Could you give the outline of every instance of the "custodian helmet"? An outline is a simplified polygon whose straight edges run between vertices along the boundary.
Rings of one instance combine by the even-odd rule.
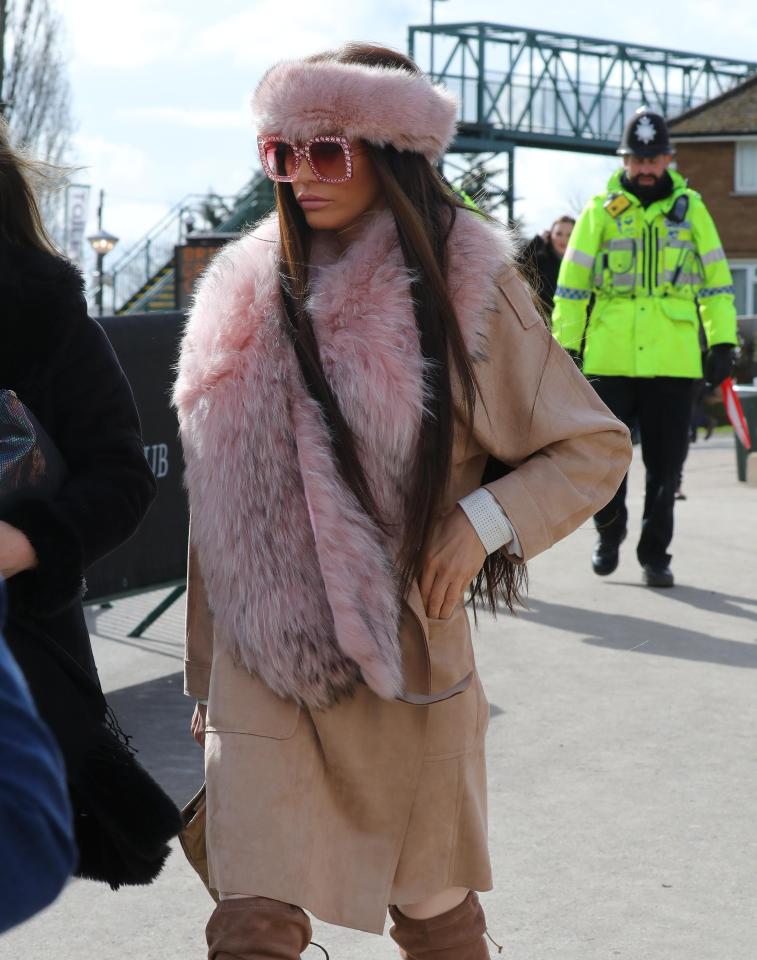
[[[652,157],[664,154],[672,154],[676,152],[670,142],[667,126],[662,116],[642,106],[632,116],[626,125],[621,143],[617,151],[618,155],[632,155],[640,157]]]

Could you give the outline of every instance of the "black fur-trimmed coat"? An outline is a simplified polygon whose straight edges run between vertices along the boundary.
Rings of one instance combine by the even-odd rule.
[[[102,327],[88,316],[80,273],[65,259],[0,242],[0,387],[13,390],[36,417],[63,457],[68,476],[52,500],[29,499],[0,514],[0,519],[25,532],[37,554],[38,567],[8,580],[9,612],[5,636],[26,677],[39,710],[56,737],[66,763],[80,857],[77,874],[119,885],[150,882],[158,873],[169,850],[165,843],[180,827],[178,810],[133,757],[101,692],[81,605],[87,567],[126,540],[137,528],[156,493],[156,483],[144,455],[139,419],[129,384]]]
[[[128,382],[100,325],[88,317],[81,275],[69,261],[36,251],[0,243],[0,387],[14,390],[35,415],[63,455],[70,477],[52,502],[26,501],[1,518],[24,532],[36,550],[39,568],[12,578],[8,585],[11,616],[49,617],[68,609],[81,598],[85,569],[127,539],[136,529],[155,494],[155,481],[144,456],[139,419]]]

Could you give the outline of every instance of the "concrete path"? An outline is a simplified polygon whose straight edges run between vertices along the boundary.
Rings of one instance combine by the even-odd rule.
[[[483,897],[491,932],[511,960],[757,960],[757,491],[736,482],[732,441],[723,437],[693,446],[686,469],[686,499],[677,508],[673,590],[651,591],[642,587],[630,537],[616,575],[601,581],[590,572],[589,557],[594,537],[590,523],[532,564],[529,609],[516,617],[482,617],[476,652],[493,713],[489,730],[490,832],[497,888]],[[74,881],[48,911],[0,940],[0,958],[10,960],[203,960],[203,928],[212,903],[177,851],[152,888],[113,892],[96,884]],[[138,641],[125,634],[163,594],[121,601],[110,611],[90,611],[96,656],[105,687],[125,729],[133,733],[143,761],[182,804],[201,781],[201,754],[187,735],[191,705],[181,694],[181,612],[178,605]],[[317,940],[328,947],[332,960],[396,960],[392,941],[315,924]],[[631,472],[630,505],[634,532],[639,524],[643,470],[637,461]],[[304,960],[323,956],[311,947]]]

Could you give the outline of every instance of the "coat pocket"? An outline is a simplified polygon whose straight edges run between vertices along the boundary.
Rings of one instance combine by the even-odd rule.
[[[462,694],[429,706],[426,748],[424,754],[424,760],[441,760],[460,755],[475,748],[481,737],[481,703],[478,677],[474,675],[473,683]],[[462,677],[475,670],[475,664],[468,620],[464,607],[460,604],[449,619],[428,619],[429,645],[431,661],[432,690],[449,688]]]
[[[453,686],[474,669],[474,662],[468,617],[463,605],[459,604],[453,611],[450,617],[445,619],[427,618],[431,667],[431,686],[433,693]]]
[[[268,687],[254,674],[235,664],[228,651],[218,644],[214,653],[208,702],[207,727],[208,732],[237,733],[282,740],[289,739],[294,735],[300,715],[300,707],[295,701],[281,698]]]
[[[634,266],[635,259],[633,249],[623,249],[619,250],[609,250],[607,257],[608,268],[612,274],[625,274],[631,271]]]
[[[663,311],[668,318],[676,322],[680,322],[698,326],[698,316],[695,301],[686,299],[673,297],[661,297],[659,302]]]

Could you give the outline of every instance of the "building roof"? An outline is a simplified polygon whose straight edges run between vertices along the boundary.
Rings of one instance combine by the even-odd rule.
[[[694,107],[668,122],[672,139],[680,137],[736,136],[757,135],[757,73],[712,99]]]

